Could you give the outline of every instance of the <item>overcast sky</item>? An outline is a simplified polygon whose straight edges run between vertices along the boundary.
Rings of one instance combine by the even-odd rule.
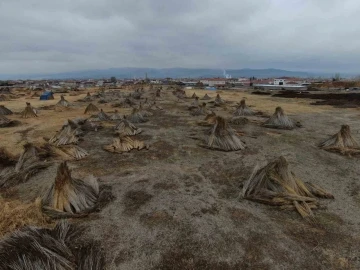
[[[360,73],[360,0],[354,0],[112,0],[0,0],[0,74],[48,73],[92,69],[101,69],[115,67],[142,67],[235,68],[279,68],[293,70],[332,72],[349,72]]]

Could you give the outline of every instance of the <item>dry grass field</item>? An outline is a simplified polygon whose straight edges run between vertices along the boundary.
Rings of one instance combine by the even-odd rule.
[[[70,221],[88,226],[90,237],[100,241],[106,253],[106,269],[177,269],[181,270],[200,269],[297,269],[301,270],[326,269],[360,269],[360,162],[359,158],[328,152],[318,148],[317,144],[340,130],[341,125],[346,124],[351,127],[353,137],[360,143],[360,110],[356,108],[336,108],[329,106],[313,106],[310,99],[272,97],[252,94],[248,91],[222,91],[186,90],[189,97],[195,92],[200,98],[207,94],[214,100],[217,93],[228,102],[227,106],[210,108],[219,115],[230,119],[237,103],[244,97],[253,110],[264,112],[265,116],[250,116],[248,124],[231,126],[241,135],[241,139],[246,145],[246,149],[233,152],[214,151],[200,146],[206,127],[197,125],[205,116],[191,116],[187,107],[193,101],[188,98],[179,103],[176,97],[165,89],[157,102],[164,110],[154,111],[148,122],[135,124],[144,130],[136,138],[149,144],[149,149],[119,154],[103,151],[104,146],[111,143],[114,137],[113,123],[106,122],[103,129],[88,132],[79,145],[91,154],[84,159],[68,163],[74,175],[80,178],[91,174],[98,178],[101,184],[111,186],[115,199],[99,212]],[[280,156],[285,156],[296,176],[304,181],[315,183],[334,195],[334,200],[321,200],[321,208],[314,211],[315,219],[311,221],[303,219],[296,211],[284,211],[279,208],[243,199],[241,193],[244,182],[248,179],[256,165],[262,166]],[[21,122],[19,126],[0,129],[0,146],[18,157],[26,141],[41,146],[60,129],[67,119],[89,116],[83,114],[88,102],[76,102],[87,95],[83,93],[77,96],[64,95],[73,105],[70,110],[59,112],[41,107],[57,104],[61,96],[57,93],[54,100],[44,101],[24,97],[0,103],[16,113],[7,118]],[[5,205],[3,201],[30,204],[43,195],[54,181],[58,162],[38,173],[26,182],[6,190],[0,190],[0,204]],[[268,129],[260,125],[272,114],[277,106],[281,106],[290,118],[301,123],[302,127],[291,130]],[[38,118],[22,119],[19,114],[25,107],[26,101],[39,110]],[[123,115],[131,112],[130,108],[113,108],[110,103],[93,102],[110,115],[116,109]],[[24,218],[29,224],[50,226],[48,222],[37,223],[24,214]],[[128,95],[129,90],[117,90]]]

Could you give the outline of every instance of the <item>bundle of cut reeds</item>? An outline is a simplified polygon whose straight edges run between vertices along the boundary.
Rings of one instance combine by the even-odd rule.
[[[311,183],[305,183],[296,177],[293,172],[290,171],[287,160],[283,156],[269,163],[264,167],[260,169],[256,168],[248,181],[244,184],[243,191],[244,198],[262,203],[281,207],[282,209],[297,210],[303,218],[314,216],[312,210],[318,208],[319,202],[316,197],[325,198],[334,198],[332,195],[316,185]]]
[[[17,162],[15,167],[10,167],[3,169],[0,173],[0,187],[8,188],[27,181],[31,177],[37,173],[41,170],[46,168],[51,164],[49,163],[40,161],[37,150],[32,144],[28,143],[24,145],[24,149]]]
[[[14,113],[9,109],[4,106],[5,105],[0,105],[0,115],[10,115]]]
[[[355,140],[351,134],[350,127],[347,125],[342,125],[340,131],[332,136],[330,138],[319,144],[319,147],[325,150],[338,152],[342,154],[360,154],[360,147],[356,140]]]
[[[202,103],[202,104],[197,107],[197,108],[192,110],[191,115],[195,116],[204,115],[208,115],[209,113],[209,112],[206,108],[206,103]]]
[[[53,144],[57,146],[63,145],[74,144],[78,143],[79,139],[79,135],[83,134],[82,133],[81,129],[76,127],[74,129],[71,124],[68,124],[63,126],[61,130],[55,134],[51,139],[50,137],[49,143]]]
[[[215,103],[214,101],[215,105],[220,106],[226,103],[225,102],[220,96],[220,93],[219,95],[218,93],[215,99]]]
[[[105,270],[105,255],[100,245],[93,240],[84,238],[84,228],[70,224],[66,221],[62,220],[52,229],[29,226],[14,232],[0,241],[0,269],[29,269],[33,270],[38,269],[87,270]]]
[[[55,181],[46,194],[43,199],[43,208],[44,212],[53,217],[62,217],[85,214],[94,210],[99,198],[99,185],[97,179],[91,176],[86,181],[78,179],[72,177],[66,162],[62,162],[58,168]]]
[[[215,116],[217,117],[211,119],[214,123],[209,133],[206,137],[205,142],[206,140],[206,146],[211,149],[226,151],[234,151],[241,150],[245,148],[245,146],[242,142],[239,137],[234,131],[227,123],[225,119],[219,116]]]
[[[63,95],[61,95],[61,99],[60,100],[57,104],[58,106],[69,107],[70,105],[70,103],[65,99]]]
[[[195,97],[193,101],[188,108],[190,110],[197,109],[199,106],[199,97]]]
[[[101,121],[109,121],[110,119],[110,118],[103,110],[102,108],[98,114],[97,113],[97,118]]]
[[[104,150],[111,152],[118,153],[128,152],[134,149],[140,150],[145,149],[149,148],[148,147],[144,142],[128,137],[122,137],[114,139],[113,143],[104,147]]]
[[[141,128],[138,128],[130,122],[128,120],[124,119],[125,120],[122,120],[116,125],[115,130],[116,134],[118,134],[121,136],[131,136],[139,134],[143,131],[142,130]]]
[[[286,115],[284,111],[281,107],[277,107],[274,114],[264,123],[263,124],[264,127],[282,129],[288,129],[290,130],[295,128],[295,123]]]
[[[207,94],[205,94],[203,98],[200,99],[202,100],[209,100],[212,98]]]
[[[90,103],[86,108],[84,114],[91,114],[97,112],[99,112],[99,108],[94,105],[95,104]]]
[[[255,112],[249,108],[246,104],[245,99],[242,99],[238,107],[236,109],[234,113],[234,116],[251,116],[255,114]]]
[[[154,114],[150,112],[145,109],[144,108],[141,102],[140,101],[139,108],[139,113],[144,117],[148,117],[153,115]]]
[[[119,110],[115,110],[115,113],[110,116],[110,120],[121,120],[122,118],[122,117],[118,111]]]
[[[25,109],[21,112],[21,117],[24,118],[38,117],[36,110],[32,107],[30,103],[27,102],[26,105]]]
[[[133,110],[131,114],[126,117],[126,119],[133,123],[143,123],[148,121],[149,120],[143,117],[145,116],[143,116],[138,108],[133,108]]]

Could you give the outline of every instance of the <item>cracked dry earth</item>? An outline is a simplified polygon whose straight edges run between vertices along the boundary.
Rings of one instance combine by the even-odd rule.
[[[143,129],[143,133],[135,137],[150,144],[150,149],[122,154],[115,154],[104,151],[101,147],[112,142],[113,133],[110,127],[87,134],[79,146],[89,151],[90,156],[83,160],[70,163],[75,175],[95,174],[103,183],[111,186],[116,199],[100,212],[74,221],[87,225],[93,238],[100,240],[107,253],[107,269],[310,269],[360,269],[360,174],[359,159],[339,155],[318,149],[315,144],[339,130],[341,124],[349,124],[353,129],[353,136],[360,142],[359,126],[360,122],[359,111],[330,108],[313,112],[310,106],[299,100],[252,96],[245,93],[220,93],[224,99],[238,101],[244,96],[248,96],[248,104],[272,114],[276,106],[294,107],[299,104],[307,110],[290,111],[289,116],[303,123],[303,127],[292,131],[265,129],[258,124],[265,118],[249,117],[250,122],[242,126],[232,126],[243,135],[241,139],[247,146],[245,150],[234,152],[213,151],[199,146],[206,127],[196,125],[204,118],[190,116],[187,106],[191,101],[184,103],[177,103],[166,98],[160,103],[164,110],[156,112],[147,123],[135,125]],[[335,196],[335,200],[321,200],[323,209],[315,210],[316,224],[305,221],[296,212],[282,211],[275,207],[241,199],[242,184],[249,178],[255,165],[261,165],[281,155],[285,156],[289,162],[291,169],[300,179],[318,184]],[[34,176],[28,183],[20,185],[17,191],[21,200],[33,200],[49,187],[56,170],[54,166]],[[228,110],[216,108],[218,114],[230,117],[232,110],[230,106]],[[210,96],[215,96],[215,92],[208,92]],[[198,91],[200,97],[206,92]]]

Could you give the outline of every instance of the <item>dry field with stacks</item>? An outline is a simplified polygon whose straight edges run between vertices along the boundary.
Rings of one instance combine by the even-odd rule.
[[[314,100],[302,98],[287,98],[251,94],[251,91],[220,91],[186,90],[186,99],[174,95],[175,90],[165,86],[157,93],[145,85],[139,97],[134,89],[107,90],[99,95],[98,89],[91,89],[92,100],[79,102],[87,96],[85,92],[75,96],[63,94],[71,106],[63,110],[53,109],[60,99],[60,94],[54,94],[55,100],[42,101],[27,95],[0,103],[13,112],[7,119],[21,122],[14,126],[0,128],[0,147],[11,157],[1,157],[0,171],[14,165],[26,144],[30,143],[46,152],[44,147],[69,119],[89,118],[91,114],[83,114],[90,101],[108,116],[115,114],[128,115],[127,119],[134,119],[132,107],[125,103],[126,97],[134,103],[133,107],[155,100],[156,106],[151,103],[145,108],[150,113],[146,122],[132,123],[143,132],[130,137],[144,144],[144,148],[121,153],[104,150],[105,145],[121,151],[111,143],[120,136],[113,131],[119,120],[103,120],[94,118],[95,128],[89,128],[80,137],[76,145],[87,152],[87,156],[79,160],[67,160],[73,178],[84,179],[92,175],[103,186],[112,194],[106,202],[94,211],[82,215],[64,216],[57,212],[58,217],[66,217],[70,223],[86,227],[86,237],[93,239],[105,255],[105,267],[96,269],[261,269],[360,269],[360,160],[355,148],[328,152],[317,145],[338,132],[342,125],[349,125],[353,139],[360,143],[360,109],[310,105]],[[0,187],[0,236],[4,239],[23,226],[30,225],[53,228],[58,219],[41,211],[43,206],[39,198],[43,198],[54,183],[62,157],[46,154],[42,155],[42,162],[46,162],[46,167],[29,176],[26,181]],[[200,97],[199,103],[206,102],[206,109],[216,114],[215,122],[221,119],[230,120],[240,101],[244,99],[251,110],[262,113],[241,117],[238,123],[230,123],[232,130],[229,136],[236,137],[242,142],[237,151],[220,151],[209,146],[210,142],[206,139],[214,122],[205,122],[205,115],[194,115],[189,108],[194,101],[193,93]],[[285,176],[314,184],[334,197],[326,198],[315,191],[302,199],[292,190],[275,196],[285,200],[283,207],[273,206],[274,183],[270,183],[251,198],[243,195],[247,186],[256,175],[252,175],[255,167],[262,168],[282,156],[287,164],[276,165],[274,171],[264,172],[274,182],[286,180]],[[281,107],[294,124],[294,129],[267,128],[262,125],[274,112],[276,107]],[[22,118],[20,114],[27,102],[36,109],[38,118]],[[224,104],[213,103],[218,93]],[[206,93],[211,100],[200,100]],[[213,136],[223,136],[221,130]]]

